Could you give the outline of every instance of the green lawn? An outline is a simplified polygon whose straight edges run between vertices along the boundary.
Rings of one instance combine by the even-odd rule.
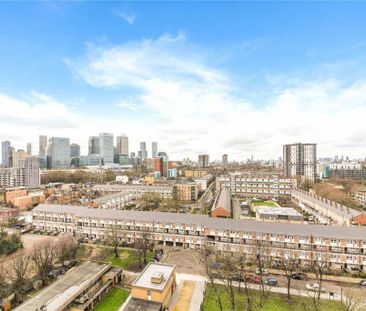
[[[124,302],[126,300],[130,293],[128,290],[119,288],[113,288],[97,305],[94,311],[115,311],[119,310],[119,308]]]
[[[269,294],[271,295],[261,311],[304,311],[304,305],[309,307],[309,310],[313,310],[312,305],[312,299],[307,297],[292,296],[292,302],[290,303],[287,302],[286,296],[278,294]],[[215,294],[211,288],[208,285],[207,287],[204,299],[203,311],[219,311],[220,309],[217,302],[215,298]],[[339,311],[344,310],[340,302],[328,301],[321,301],[319,311]],[[222,301],[224,310],[230,310],[230,303],[229,298],[227,293],[223,287],[219,288],[220,292],[220,296]],[[237,292],[236,305],[236,310],[239,311],[245,310],[245,296]],[[253,295],[257,295],[257,292],[253,291]],[[253,310],[256,310],[255,304],[254,306]]]
[[[120,256],[116,258],[114,253],[108,256],[106,260],[107,261],[111,264],[116,267],[121,267],[128,270],[134,270],[138,269],[139,263],[138,255],[137,251],[131,250],[120,250],[119,255]],[[150,251],[148,252],[147,253],[147,262],[148,262],[152,261],[154,256],[154,252]],[[142,256],[142,265],[144,260]]]
[[[253,201],[252,200],[251,205],[256,206],[260,206],[275,207],[277,206],[275,202],[269,201]]]

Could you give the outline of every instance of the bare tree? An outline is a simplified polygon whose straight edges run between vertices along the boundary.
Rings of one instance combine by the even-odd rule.
[[[112,246],[114,250],[115,257],[118,258],[119,256],[118,247],[122,246],[125,240],[126,233],[119,228],[118,227],[116,224],[113,224],[110,231],[107,235],[106,240],[107,244]]]
[[[315,274],[317,282],[318,282],[319,286],[317,293],[317,298],[319,301],[322,290],[323,280],[323,278],[325,273],[328,269],[328,263],[326,259],[326,255],[324,254],[319,254],[319,252],[312,264],[311,269],[314,274]]]
[[[14,292],[18,300],[23,301],[24,299],[24,295],[27,291],[29,287],[30,281],[30,258],[27,254],[22,256],[18,256],[9,263],[9,267],[8,271],[7,276],[11,283],[11,287]]]
[[[267,300],[269,295],[269,291],[266,285],[265,286],[264,273],[265,268],[269,266],[270,259],[268,246],[267,248],[263,246],[261,241],[259,240],[257,241],[256,258],[255,262],[260,280],[260,283],[259,300],[255,310],[259,310],[263,308]]]
[[[136,248],[138,255],[140,268],[142,268],[142,257],[146,266],[147,262],[147,255],[148,251],[154,248],[154,244],[151,238],[151,234],[150,233],[146,231],[142,231],[139,235],[138,237],[135,237],[134,246],[134,248]]]
[[[0,269],[0,302],[5,298],[8,293],[8,285],[6,281],[5,269],[1,264]]]
[[[285,258],[283,262],[283,269],[285,272],[285,274],[287,282],[287,298],[290,302],[291,299],[291,295],[290,292],[291,286],[292,276],[294,272],[298,270],[299,266],[299,260],[297,257],[293,257],[289,255],[287,256],[285,256]]]
[[[353,287],[349,286],[345,287],[342,287],[342,310],[347,311],[361,311],[365,309],[366,305],[362,298],[355,290]]]
[[[159,206],[162,200],[159,194],[158,193],[150,192],[146,192],[139,197],[138,201],[141,205],[143,211],[150,211],[155,210],[160,207]]]
[[[49,239],[38,242],[34,245],[31,253],[31,257],[36,267],[39,278],[46,284],[48,283],[49,279],[49,273],[53,270],[55,262],[57,258],[57,251],[56,244],[53,239]]]
[[[213,255],[210,249],[206,246],[205,249],[205,266],[210,286],[210,288],[213,291],[215,300],[217,303],[220,311],[224,311],[223,307],[222,298],[222,291],[220,285],[219,285],[215,282],[219,275],[215,272],[212,266],[213,263],[211,259]]]
[[[224,256],[218,259],[221,264],[220,275],[221,273],[221,279],[223,283],[224,288],[229,298],[230,304],[230,311],[235,311],[236,305],[236,293],[235,295],[236,290],[234,278],[234,276],[236,272],[236,267],[233,261],[233,258],[228,256]]]
[[[56,243],[56,247],[58,255],[58,260],[64,265],[65,261],[68,260],[74,260],[76,257],[76,255],[79,245],[77,238],[70,234],[64,234],[66,235],[61,235],[57,238]]]

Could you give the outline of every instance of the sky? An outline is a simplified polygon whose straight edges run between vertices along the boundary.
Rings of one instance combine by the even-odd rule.
[[[128,135],[130,142],[130,151],[138,151],[140,141],[146,141],[151,155],[151,141],[158,141],[160,151],[168,152],[170,159],[177,160],[188,157],[196,161],[198,154],[207,153],[214,159],[220,159],[223,153],[228,153],[229,159],[244,160],[252,156],[256,159],[276,159],[282,155],[282,144],[298,142],[318,143],[318,156],[346,155],[357,158],[366,158],[366,20],[364,16],[366,2],[352,2],[202,1],[66,1],[9,1],[0,3],[0,140],[10,140],[15,148],[24,148],[27,142],[33,143],[34,152],[38,152],[38,136],[43,134],[60,137],[70,137],[71,142],[80,143],[83,155],[87,153],[88,137],[103,132]]]

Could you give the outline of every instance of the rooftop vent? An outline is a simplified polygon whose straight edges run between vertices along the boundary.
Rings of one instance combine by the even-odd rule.
[[[160,284],[162,283],[164,278],[164,274],[161,272],[158,271],[154,272],[154,273],[151,278],[151,282],[156,284]]]

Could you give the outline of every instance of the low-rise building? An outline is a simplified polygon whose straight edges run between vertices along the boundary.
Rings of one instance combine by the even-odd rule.
[[[62,311],[66,310],[75,311],[86,311],[93,310],[96,305],[109,291],[113,286],[121,282],[122,276],[122,269],[113,268],[108,264],[101,264],[94,262],[87,261],[76,267],[71,270],[59,279],[33,297],[14,309],[14,311],[26,311],[43,310]]]
[[[12,221],[10,220],[16,219],[19,215],[19,210],[14,208],[12,208],[0,207],[0,224],[10,224],[8,223]]]
[[[150,304],[153,308],[153,310],[163,310],[167,307],[176,288],[176,279],[175,281],[176,272],[175,265],[150,262],[131,285],[131,299],[124,309],[123,311],[150,310]]]
[[[353,218],[361,214],[361,212],[325,198],[299,188],[293,188],[291,192],[291,196],[293,200],[299,203],[299,207],[301,207],[304,211],[313,215],[322,223],[329,224],[335,224],[343,226],[349,226],[353,224]]]
[[[197,184],[193,182],[188,182],[190,183],[176,183],[173,188],[173,196],[176,200],[184,202],[189,202],[196,201],[198,198],[198,188]]]
[[[201,177],[194,180],[197,185],[198,185],[199,189],[199,191],[205,191],[210,182],[213,180],[213,176],[212,174],[208,174],[206,175]]]
[[[355,191],[357,192],[352,192],[352,194],[351,194],[353,199],[358,202],[361,206],[365,208],[366,206],[366,191]]]
[[[129,177],[125,175],[117,175],[115,179],[117,183],[126,184],[129,182]]]
[[[110,230],[116,227],[120,230],[127,242],[131,244],[148,232],[147,238],[157,245],[161,245],[199,249],[212,248],[215,252],[231,253],[245,253],[248,257],[255,256],[259,249],[271,262],[282,261],[287,257],[291,256],[299,259],[300,264],[310,266],[318,260],[326,261],[330,269],[355,269],[364,270],[366,266],[366,237],[365,228],[358,226],[350,227],[298,224],[214,218],[204,215],[118,210],[95,209],[82,206],[65,206],[41,204],[32,210],[33,224],[34,228],[40,231],[58,233],[66,232],[74,234],[78,237],[96,240],[104,240]]]
[[[211,217],[215,218],[219,217],[220,218],[232,218],[232,213],[231,196],[230,191],[226,188],[225,187],[220,189],[213,205],[211,211]]]
[[[153,192],[158,194],[163,198],[172,198],[173,188],[173,186],[150,185],[119,185],[115,184],[113,185],[95,185],[93,188],[94,191],[97,191],[103,194],[110,194],[120,192],[129,192],[133,194],[140,195],[141,195],[148,192]]]
[[[270,199],[275,198],[290,198],[292,187],[296,184],[296,180],[288,178],[283,178],[276,175],[260,174],[249,172],[247,173],[234,173],[227,175],[222,175],[216,178],[216,183],[217,189],[224,187],[230,189],[231,195],[237,197]]]
[[[184,176],[187,178],[199,178],[204,176],[208,174],[208,171],[206,170],[185,170],[184,172]]]
[[[303,221],[303,215],[295,210],[294,208],[284,207],[275,207],[259,206],[255,206],[256,218],[259,221],[267,221],[282,222],[295,223],[297,222],[302,223]]]
[[[128,192],[121,192],[119,193],[111,194],[106,196],[95,199],[91,201],[90,206],[95,208],[112,209],[121,209],[125,208],[127,204],[131,202],[135,197],[132,193]]]
[[[40,193],[29,193],[28,195],[20,197],[15,198],[14,201],[14,206],[20,209],[21,210],[26,210],[31,208],[39,204],[44,203],[46,199],[44,193],[42,192],[38,192]]]
[[[23,197],[27,195],[27,188],[25,187],[12,187],[10,188],[6,188],[5,191],[5,199],[6,203],[12,206],[14,206],[15,199],[19,197]]]

